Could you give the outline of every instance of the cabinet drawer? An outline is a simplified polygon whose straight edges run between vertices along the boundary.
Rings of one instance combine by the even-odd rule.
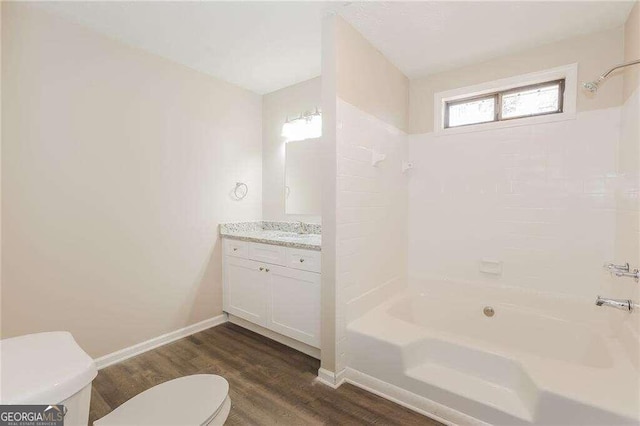
[[[226,255],[243,258],[248,258],[248,251],[249,243],[245,241],[236,240],[230,239],[225,238],[223,241],[224,251]]]
[[[274,245],[255,243],[249,243],[249,258],[253,260],[273,264],[285,266],[286,264],[286,252],[285,247]]]
[[[321,271],[321,252],[317,251],[301,249],[287,248],[286,258],[287,262],[286,266],[290,268],[320,273]]]

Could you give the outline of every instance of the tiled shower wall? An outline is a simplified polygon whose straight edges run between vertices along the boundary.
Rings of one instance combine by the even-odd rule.
[[[625,184],[617,194],[616,213],[615,256],[617,261],[630,263],[632,268],[640,268],[640,120],[640,87],[638,87],[624,103],[621,110],[621,130],[618,159],[618,171],[624,178]],[[629,278],[612,278],[609,282],[610,288],[606,289],[606,294],[615,297],[629,299],[640,304],[640,286]],[[634,336],[628,340],[637,343],[630,349],[637,366],[640,367],[640,321],[636,311],[636,315],[628,316],[625,322],[626,329],[622,332],[630,332]]]
[[[429,279],[447,279],[515,286],[538,291],[562,293],[588,299],[595,298],[608,278],[602,267],[604,262],[614,260],[614,248],[616,217],[616,195],[628,189],[628,178],[617,174],[616,157],[620,134],[621,109],[617,107],[578,113],[574,120],[452,135],[421,134],[409,136],[409,151],[416,164],[409,185],[409,277]],[[501,264],[502,271],[497,274],[481,272],[482,261]]]
[[[345,367],[345,325],[397,292],[406,285],[407,255],[407,213],[408,179],[401,169],[403,161],[407,160],[407,134],[338,98],[337,107],[337,270],[336,286],[337,300],[344,302],[338,306],[338,323],[337,372]],[[373,167],[372,162],[373,152],[385,155],[385,159]]]
[[[621,109],[621,125],[620,144],[618,152],[618,172],[623,180],[624,184],[617,193],[617,205],[615,257],[618,262],[628,262],[634,267],[640,267],[640,171],[638,170],[640,153],[640,87],[626,100]],[[632,297],[636,299],[640,297],[639,286],[635,285],[617,285],[611,289],[622,297]]]

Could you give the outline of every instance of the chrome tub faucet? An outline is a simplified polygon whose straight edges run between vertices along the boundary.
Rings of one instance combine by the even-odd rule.
[[[604,268],[608,270],[611,273],[618,277],[629,277],[635,279],[636,283],[640,281],[640,270],[636,269],[631,270],[628,262],[624,264],[619,264],[609,263],[604,265]]]
[[[633,310],[634,305],[632,300],[626,299],[619,299],[603,298],[598,295],[595,304],[598,306],[605,306],[627,311],[630,312]]]

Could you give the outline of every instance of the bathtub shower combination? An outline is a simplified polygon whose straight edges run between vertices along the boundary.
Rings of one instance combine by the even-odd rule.
[[[411,283],[410,289],[350,324],[347,331],[350,345],[352,375],[381,381],[424,398],[423,404],[430,413],[445,419],[451,418],[450,407],[471,417],[458,416],[465,423],[482,422],[509,425],[609,425],[638,424],[640,405],[637,369],[638,339],[624,323],[629,314],[612,310],[605,316],[600,308],[572,300],[514,290],[450,282]]]
[[[434,94],[434,131],[410,136],[407,156],[418,164],[408,180],[407,212],[384,207],[397,205],[375,197],[360,206],[350,190],[362,182],[348,182],[340,205],[379,213],[378,228],[365,224],[359,234],[352,224],[359,217],[345,207],[341,245],[339,300],[347,318],[338,339],[336,384],[343,379],[445,423],[460,425],[640,425],[640,274],[638,268],[638,194],[640,179],[636,164],[621,170],[619,163],[637,155],[639,89],[620,107],[578,112],[555,121],[522,121],[520,125],[496,124],[485,128],[446,129],[451,105],[472,101],[483,89],[489,97],[509,96],[509,90],[496,94],[487,88],[513,87],[532,77],[528,75]],[[338,106],[343,156],[351,155],[349,142],[372,141],[370,145],[393,152],[379,140],[387,128],[359,120],[352,107]],[[606,88],[602,83],[621,68],[640,64],[638,59],[612,67],[592,82],[578,84],[577,63],[548,71],[535,77],[556,84],[560,74],[575,104],[576,90],[586,97]],[[389,197],[406,189],[391,179],[398,162],[374,174],[358,170],[367,179],[381,178]],[[404,243],[396,235],[407,235],[408,261],[403,263]],[[595,175],[609,178],[596,188],[592,186]],[[347,163],[344,174],[354,173]]]

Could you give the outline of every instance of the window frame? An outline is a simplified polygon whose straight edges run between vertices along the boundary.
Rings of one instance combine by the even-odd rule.
[[[566,82],[566,78],[561,78],[542,82],[514,87],[489,93],[485,93],[472,96],[444,101],[443,109],[444,119],[444,129],[454,129],[469,126],[475,126],[484,124],[501,122],[548,115],[553,114],[560,114],[564,112],[564,97]],[[554,111],[532,114],[521,115],[503,118],[503,97],[516,92],[520,92],[542,87],[555,85],[556,83],[558,87],[558,108]],[[451,126],[449,121],[450,117],[450,107],[457,105],[484,99],[490,99],[493,98],[494,104],[494,116],[492,120],[465,124],[455,126]]]
[[[433,121],[433,128],[425,128],[425,132],[433,132],[435,136],[441,136],[488,131],[512,127],[536,125],[576,119],[577,114],[576,110],[578,93],[578,63],[572,63],[558,67],[491,81],[487,81],[469,86],[455,88],[442,91],[436,91],[433,95],[433,107],[431,116]],[[508,119],[445,128],[444,114],[446,102],[477,97],[485,97],[494,93],[537,84],[550,82],[565,79],[562,101],[562,113],[551,113]],[[427,115],[430,110],[426,110]]]

